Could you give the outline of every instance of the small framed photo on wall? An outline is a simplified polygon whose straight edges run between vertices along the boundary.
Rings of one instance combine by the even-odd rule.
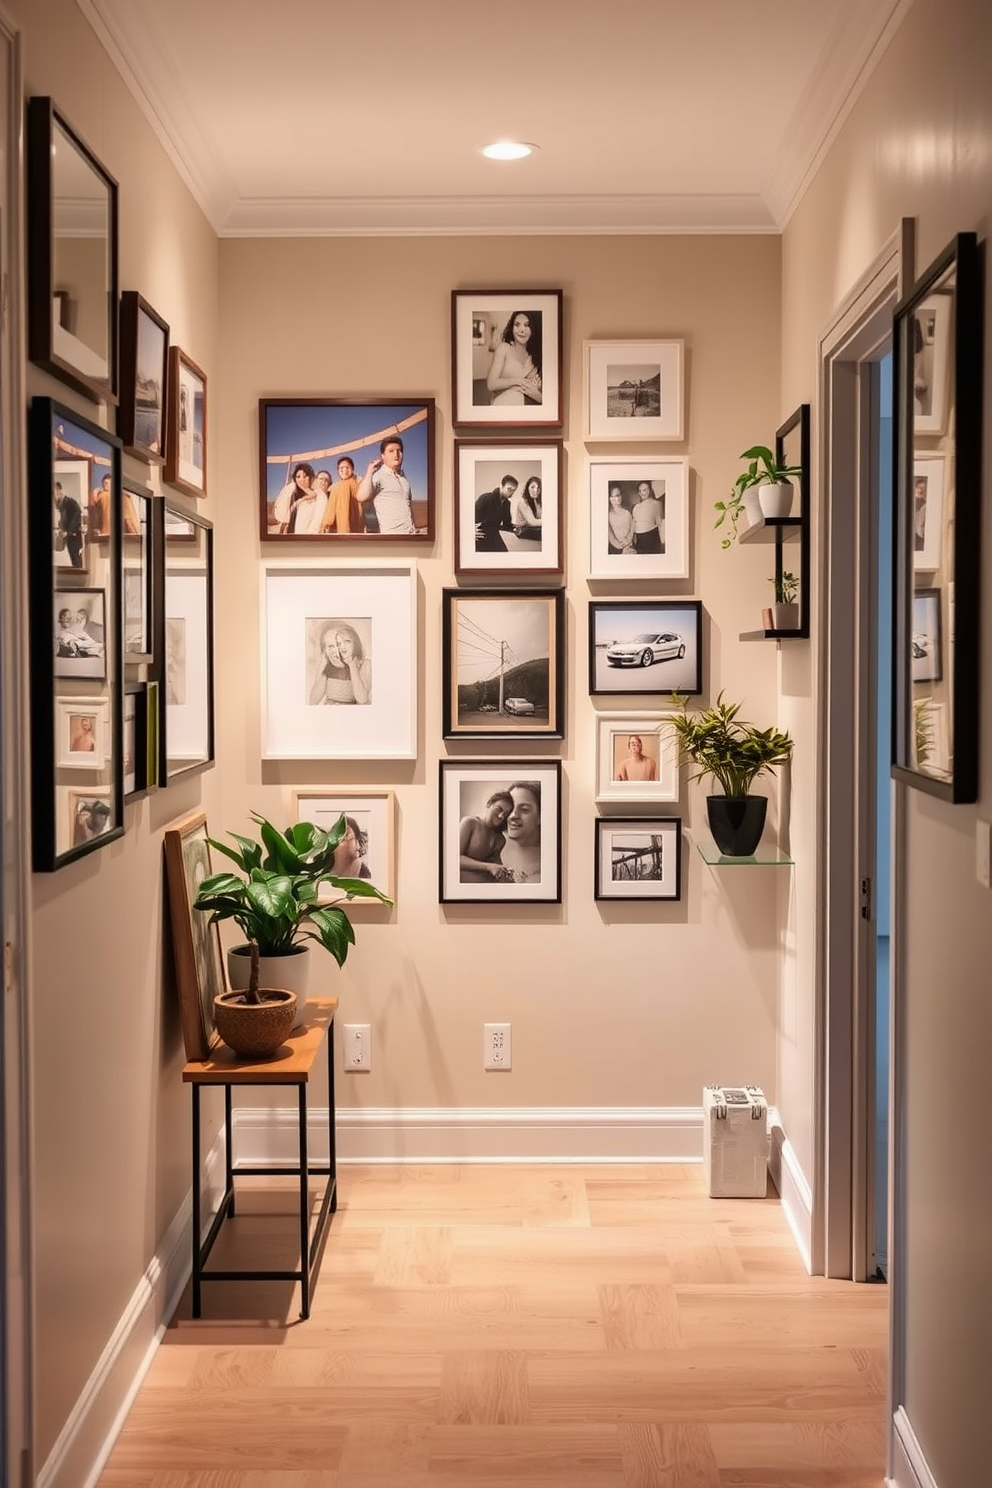
[[[118,417],[118,429],[126,451],[150,464],[164,464],[166,436],[166,402],[169,362],[169,325],[136,291],[127,291],[121,294],[120,318],[121,392]]]
[[[656,818],[625,818],[596,818],[595,824],[595,900],[678,900],[681,896],[681,819],[676,817]]]
[[[540,760],[490,760],[478,761],[441,760],[439,803],[439,902],[507,904],[561,902],[561,762]]]
[[[679,752],[677,738],[669,715],[657,714],[600,714],[597,719],[597,783],[596,800],[600,802],[630,802],[675,801],[679,798]]]
[[[589,608],[589,694],[666,694],[676,690],[691,696],[702,692],[702,604],[695,600],[657,601],[591,601]]]
[[[465,427],[560,427],[563,415],[562,291],[519,290],[507,293],[486,289],[453,291],[452,296],[452,347],[453,423]]]
[[[96,696],[74,697],[61,696],[56,699],[58,739],[57,765],[61,768],[101,770],[104,766],[111,747],[108,699]]]
[[[914,459],[913,544],[913,563],[915,571],[936,571],[941,565],[944,496],[945,460],[941,455]]]
[[[912,681],[916,683],[926,681],[941,681],[943,676],[942,656],[941,591],[936,588],[916,590],[913,599],[913,629],[911,639],[912,665]]]
[[[562,470],[562,440],[526,443],[509,440],[455,440],[455,570],[457,575],[506,576],[561,573],[563,567]]]
[[[585,440],[681,441],[684,437],[684,340],[590,341],[584,342],[584,382]]]
[[[689,462],[680,458],[648,459],[616,456],[589,460],[590,525],[590,577],[613,579],[679,579],[689,577]]]
[[[294,791],[294,819],[296,823],[309,822],[325,831],[330,831],[344,815],[347,828],[335,852],[332,870],[335,876],[368,880],[391,899],[395,899],[395,801],[393,791],[386,789],[364,789],[353,791],[331,791],[316,787]],[[378,901],[355,898],[349,907],[384,908]],[[333,889],[326,885],[321,887],[319,898],[331,900],[337,897]]]
[[[170,351],[170,359],[167,400],[167,425],[164,481],[191,496],[204,497],[207,493],[207,376],[180,347],[173,346]]]

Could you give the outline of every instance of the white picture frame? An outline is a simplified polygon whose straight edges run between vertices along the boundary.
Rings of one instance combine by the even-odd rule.
[[[324,830],[331,830],[342,814],[358,828],[357,849],[370,882],[395,901],[395,795],[390,789],[360,788],[350,791],[327,790],[318,786],[300,789],[294,792],[294,822],[311,822]],[[347,900],[350,914],[354,908],[384,909],[379,901],[355,897]],[[318,895],[322,902],[332,902],[338,897],[330,887],[324,885]],[[347,874],[335,867],[334,872],[339,876],[366,877],[365,871]]]
[[[939,455],[914,458],[913,564],[915,571],[939,571],[942,559],[943,522],[946,462],[944,457]]]
[[[678,800],[680,787],[678,742],[671,714],[606,713],[597,715],[596,780],[596,802],[674,802]],[[640,764],[636,760],[637,751],[630,741],[635,737],[641,741]],[[634,764],[628,764],[628,756],[635,756]]]
[[[949,399],[949,349],[952,337],[951,322],[953,295],[938,291],[926,299],[913,311],[914,334],[917,340],[913,351],[913,435],[941,435],[946,428]]]
[[[674,457],[611,456],[588,459],[590,543],[590,577],[609,579],[680,579],[689,578],[689,467],[687,459]],[[641,524],[638,509],[646,504],[657,510],[656,522]]]
[[[563,571],[563,441],[557,440],[535,441],[456,439],[454,443],[455,519],[455,575],[503,576],[515,577],[526,574],[553,575]],[[509,495],[509,480],[517,483]]]
[[[212,661],[210,576],[208,567],[197,564],[188,567],[168,566],[166,572],[165,599],[165,674],[166,738],[170,773],[190,763],[208,762],[213,755],[212,696]]]
[[[262,757],[266,759],[414,759],[417,754],[417,574],[416,565],[268,564],[261,570]],[[337,643],[342,635],[346,643],[344,659]]]
[[[89,770],[103,770],[111,753],[109,727],[109,699],[96,696],[56,696],[56,719],[57,741],[56,764],[61,768]]]
[[[583,404],[586,441],[681,441],[684,437],[684,339],[587,340],[583,344]]]

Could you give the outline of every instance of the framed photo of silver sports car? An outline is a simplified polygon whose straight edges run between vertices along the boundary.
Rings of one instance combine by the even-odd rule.
[[[691,696],[702,692],[702,602],[695,600],[659,601],[643,599],[627,601],[591,601],[589,609],[589,695],[628,694],[651,695],[678,691]]]
[[[515,290],[509,293],[481,289],[452,292],[452,349],[453,423],[465,427],[557,427],[563,423],[563,392],[562,291]]]

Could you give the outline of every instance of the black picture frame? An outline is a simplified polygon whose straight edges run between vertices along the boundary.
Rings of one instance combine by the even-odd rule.
[[[152,665],[157,661],[156,637],[160,630],[158,615],[164,600],[164,501],[149,488],[125,477],[122,484],[121,585],[122,607],[122,634],[125,666]]]
[[[337,544],[343,543],[430,542],[434,540],[436,516],[435,464],[435,399],[411,395],[372,398],[264,398],[259,400],[259,532],[263,542]],[[395,472],[401,482],[395,492],[383,492],[381,502],[376,484],[379,469],[388,475],[391,462],[386,447],[400,445],[401,461]],[[357,499],[367,477],[373,482],[371,492]],[[401,492],[404,478],[409,488],[406,500]]]
[[[676,901],[681,898],[682,874],[682,819],[678,817],[627,817],[607,816],[594,819],[594,898],[601,902]]]
[[[482,429],[517,428],[546,429],[562,426],[564,401],[563,338],[563,292],[559,290],[521,290],[468,289],[452,291],[452,421],[457,427]],[[520,317],[526,318],[529,335],[520,352],[520,377],[515,385],[499,386],[512,377],[514,367],[507,359],[506,347],[514,345],[513,323]],[[495,377],[496,387],[487,385]]]
[[[166,504],[166,526],[170,512],[192,528],[193,542],[184,536],[176,547],[166,542],[163,616],[159,671],[161,695],[159,701],[159,782],[168,785],[213,766],[215,760],[214,681],[214,568],[213,525],[209,520]]]
[[[53,872],[119,838],[124,831],[121,745],[123,668],[121,632],[121,445],[117,437],[70,408],[45,397],[35,397],[29,409],[29,484],[30,654],[33,868],[39,872]],[[58,718],[68,702],[79,711],[84,699],[106,719],[106,737],[96,767],[81,781],[78,765],[69,772],[58,761]],[[87,540],[83,498],[92,498],[100,513],[100,538]],[[78,481],[72,495],[62,487],[68,465]]]
[[[562,769],[560,760],[534,759],[440,760],[439,765],[439,902],[512,906],[558,903],[562,901]],[[499,824],[487,819],[495,797],[502,797],[503,820]]]
[[[659,600],[648,598],[622,601],[594,600],[589,603],[589,695],[624,695],[655,696],[676,690],[685,695],[699,695],[703,689],[703,613],[701,600]],[[671,637],[671,641],[661,641],[660,637]]]
[[[170,338],[170,326],[136,290],[121,293],[119,323],[120,345],[120,390],[117,431],[127,452],[151,465],[165,464],[166,452]]]
[[[48,96],[28,98],[26,136],[27,171],[28,289],[28,355],[31,360],[97,403],[116,404],[118,397],[118,184]],[[105,239],[102,275],[93,246],[102,232]]]
[[[442,593],[442,730],[444,739],[563,739],[565,735],[565,590],[558,588],[549,590],[445,589]]]
[[[979,660],[981,557],[982,357],[983,295],[981,250],[975,233],[959,233],[927,268],[894,310],[895,446],[893,548],[892,717],[892,777],[949,803],[969,803],[978,800],[980,688]],[[926,537],[932,555],[921,567],[917,491],[920,469],[941,459],[946,473],[938,509],[942,532]],[[937,622],[924,644],[917,620],[936,609]]]
[[[149,714],[149,689],[157,689],[157,682],[136,681],[125,683],[122,736],[122,763],[123,797],[126,804],[142,797],[157,786],[156,771],[154,767],[155,751],[149,748],[149,723],[157,717],[157,713]]]

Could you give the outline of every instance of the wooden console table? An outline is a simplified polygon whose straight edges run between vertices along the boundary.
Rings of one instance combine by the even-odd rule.
[[[306,1024],[290,1033],[281,1053],[269,1058],[256,1060],[237,1057],[224,1043],[216,1042],[206,1060],[186,1063],[182,1080],[192,1086],[192,1166],[193,1188],[192,1248],[192,1317],[201,1317],[201,1288],[204,1281],[237,1280],[285,1280],[301,1282],[301,1318],[309,1318],[314,1269],[325,1229],[337,1206],[333,1026],[338,999],[328,998],[309,1002]],[[206,1270],[206,1262],[225,1218],[235,1214],[235,1176],[294,1176],[299,1175],[300,1270],[293,1271],[275,1270]],[[235,1175],[232,1153],[232,1088],[255,1085],[298,1087],[299,1163],[293,1166],[239,1166]],[[205,1239],[201,1241],[201,1170],[200,1091],[205,1086],[224,1086],[226,1158],[225,1193]],[[327,1165],[315,1165],[309,1162],[307,1143],[307,1092],[309,1079],[325,1036],[327,1049],[329,1157]],[[309,1181],[311,1174],[327,1178],[314,1232],[310,1239]]]

